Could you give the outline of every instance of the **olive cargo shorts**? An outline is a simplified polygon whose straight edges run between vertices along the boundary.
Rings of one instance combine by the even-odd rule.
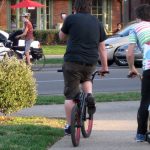
[[[67,100],[71,100],[76,98],[75,97],[80,93],[80,83],[82,83],[86,81],[91,81],[91,76],[94,71],[96,67],[95,63],[94,65],[82,64],[74,62],[64,62],[62,69],[63,69],[64,83],[64,94]]]

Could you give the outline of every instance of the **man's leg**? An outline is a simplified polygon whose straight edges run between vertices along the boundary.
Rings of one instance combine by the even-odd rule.
[[[72,108],[73,108],[75,104],[73,100],[80,92],[79,86],[80,82],[80,73],[78,72],[78,68],[79,68],[77,64],[73,63],[71,63],[65,62],[63,66],[63,71],[65,87],[64,88],[64,94],[66,98],[64,105],[66,116],[67,125],[65,127],[65,134],[67,134],[71,133],[70,128],[71,120],[71,116]],[[75,70],[77,71],[74,71]]]
[[[30,65],[31,64],[30,59],[30,47],[33,40],[28,40],[26,41],[25,42],[25,53],[27,65]]]
[[[86,93],[92,93],[92,82],[90,81],[84,81],[86,82],[82,83],[82,90]]]
[[[65,105],[65,110],[67,123],[69,126],[71,122],[71,114],[72,108],[73,108],[75,104],[73,100],[65,100],[65,104],[64,107]]]
[[[26,59],[27,64],[30,65],[30,56],[29,51],[28,49],[25,53]]]
[[[94,114],[96,110],[94,97],[92,95],[92,82],[91,81],[87,81],[82,84],[82,88],[85,93],[88,93],[87,98],[88,112],[90,114]]]
[[[71,114],[72,108],[73,108],[75,104],[73,100],[65,100],[65,112],[66,114],[67,124],[71,125],[70,124],[71,118]],[[82,88],[85,93],[91,93],[92,95],[92,85],[91,81],[87,81],[82,84]]]

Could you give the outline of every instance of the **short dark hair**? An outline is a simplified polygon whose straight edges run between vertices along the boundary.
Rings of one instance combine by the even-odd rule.
[[[136,15],[137,18],[142,20],[145,21],[150,21],[150,5],[148,4],[144,4],[140,5],[139,7],[137,7],[135,11]]]
[[[90,13],[92,4],[92,0],[75,0],[74,7],[74,8],[78,14],[80,12],[83,13]]]

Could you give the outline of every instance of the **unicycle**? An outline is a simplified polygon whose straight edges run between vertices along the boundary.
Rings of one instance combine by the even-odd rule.
[[[75,105],[72,110],[71,115],[71,137],[72,143],[74,147],[78,146],[80,142],[80,136],[81,132],[84,138],[88,138],[91,134],[93,125],[93,114],[89,113],[88,111],[88,107],[87,102],[88,94],[83,92],[81,92],[79,96],[75,101],[74,99]],[[105,76],[103,75],[110,72],[105,72],[102,74],[99,73],[99,71],[95,71],[92,75],[92,83],[94,79],[96,74],[103,76]]]

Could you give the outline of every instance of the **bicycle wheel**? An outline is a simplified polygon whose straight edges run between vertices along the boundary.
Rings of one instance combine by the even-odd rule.
[[[88,114],[88,108],[86,105],[84,108],[83,117],[82,115],[82,120],[81,131],[84,138],[88,138],[90,135],[92,130],[93,124],[93,114]]]
[[[45,63],[46,59],[44,54],[43,53],[41,58],[35,58],[31,57],[31,59],[32,67],[31,67],[33,71],[39,71],[45,67]]]
[[[79,109],[77,105],[75,105],[72,110],[71,117],[71,137],[73,146],[75,146],[75,147],[79,145],[80,139],[80,116]]]

